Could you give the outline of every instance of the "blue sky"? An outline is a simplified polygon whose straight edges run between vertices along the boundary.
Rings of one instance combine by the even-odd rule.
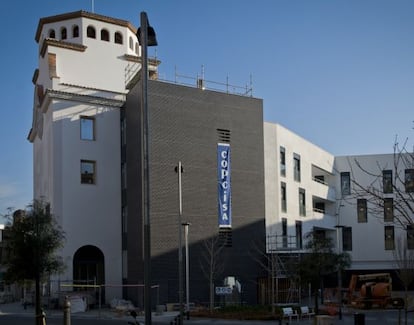
[[[162,62],[159,68],[160,77],[174,80],[174,71],[194,77],[201,74],[203,65],[205,79],[234,84],[244,86],[253,81],[253,96],[264,99],[264,120],[281,124],[335,155],[391,153],[395,137],[413,139],[414,85],[414,1],[408,0],[213,0],[206,1],[189,0],[15,0],[0,2],[0,27],[2,31],[2,50],[0,64],[0,78],[2,105],[0,111],[0,142],[2,155],[0,161],[0,215],[5,214],[7,207],[22,208],[32,200],[32,148],[26,138],[31,126],[33,90],[32,77],[37,65],[38,48],[34,38],[39,18],[83,9],[100,14],[128,20],[138,27],[140,11],[146,11],[151,24],[156,29],[158,44],[156,55]],[[156,54],[151,47],[149,55]]]

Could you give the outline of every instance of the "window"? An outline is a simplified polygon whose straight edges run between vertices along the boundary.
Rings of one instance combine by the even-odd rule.
[[[61,30],[61,38],[62,40],[67,39],[67,30],[64,26]]]
[[[301,188],[299,188],[299,215],[302,216],[306,216],[306,198],[305,190]]]
[[[104,29],[102,29],[101,32],[101,40],[105,41],[109,41],[109,34],[108,30]]]
[[[129,47],[132,51],[134,48],[134,42],[132,37],[129,37]]]
[[[280,175],[282,176],[286,176],[286,162],[285,149],[284,147],[280,147]]]
[[[407,248],[410,249],[414,249],[414,225],[410,224],[408,225],[407,226]]]
[[[367,221],[367,200],[365,199],[357,199],[357,207],[358,223],[366,223]]]
[[[48,34],[49,36],[47,37],[51,38],[55,38],[56,37],[55,34],[55,30],[54,29],[50,29]]]
[[[392,174],[392,170],[384,170],[383,173],[383,192],[386,193],[393,193],[393,189]]]
[[[340,173],[341,183],[341,192],[342,196],[349,195],[351,194],[350,185],[350,173],[348,172],[342,172]]]
[[[405,191],[408,193],[410,193],[414,192],[414,169],[406,169],[405,172]]]
[[[85,160],[81,160],[81,183],[84,184],[95,184],[95,179],[96,165],[95,161]]]
[[[286,248],[287,248],[288,241],[287,234],[287,218],[282,218],[282,233],[283,247]]]
[[[79,27],[78,25],[74,25],[72,28],[72,37],[75,38],[79,37]]]
[[[385,234],[385,250],[393,250],[395,249],[394,238],[394,226],[385,226],[384,230]]]
[[[88,117],[82,116],[84,117],[80,117],[80,135],[82,140],[95,140],[95,118],[93,117]]]
[[[296,221],[295,225],[296,231],[296,248],[298,249],[302,249],[303,244],[302,241],[302,221]]]
[[[286,183],[282,182],[281,183],[281,208],[282,212],[287,212],[287,200],[286,187]]]
[[[114,39],[116,44],[123,44],[123,37],[121,33],[119,32],[115,32]]]
[[[87,29],[87,37],[92,38],[94,38],[95,40],[96,36],[96,31],[94,27],[92,26],[88,26]]]
[[[394,220],[394,215],[393,202],[393,198],[384,198],[384,221],[387,222],[393,222]]]
[[[342,230],[342,235],[343,251],[352,251],[352,227],[343,227]]]
[[[301,180],[301,168],[300,159],[300,155],[296,154],[294,154],[294,180],[300,182]]]

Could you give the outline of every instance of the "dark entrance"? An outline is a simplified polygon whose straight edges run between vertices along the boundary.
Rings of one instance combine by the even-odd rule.
[[[87,292],[95,298],[97,304],[99,301],[99,296],[101,296],[101,303],[105,303],[105,293],[104,286],[100,287],[93,287],[96,286],[100,286],[105,284],[104,255],[100,249],[91,245],[80,247],[75,253],[73,261],[73,276],[74,290]]]

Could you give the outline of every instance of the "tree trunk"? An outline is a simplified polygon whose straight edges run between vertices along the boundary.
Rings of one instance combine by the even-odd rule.
[[[40,279],[39,272],[36,272],[35,279],[35,324],[38,325],[43,325],[43,320],[41,304],[40,285]]]

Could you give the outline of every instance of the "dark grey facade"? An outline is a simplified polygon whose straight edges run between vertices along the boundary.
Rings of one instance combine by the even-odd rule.
[[[208,266],[202,261],[206,251],[204,242],[219,235],[218,211],[217,142],[229,141],[231,148],[232,224],[231,234],[219,260],[223,268],[215,282],[215,286],[221,286],[225,276],[235,276],[242,285],[242,300],[250,304],[257,303],[257,278],[265,274],[256,260],[262,258],[256,247],[264,247],[265,231],[263,124],[262,100],[195,88],[153,80],[148,81],[148,103],[150,118],[149,158],[150,170],[150,209],[151,227],[152,283],[159,286],[159,299],[154,291],[152,304],[178,302],[178,176],[174,169],[180,160],[184,169],[182,176],[183,214],[182,221],[191,223],[189,232],[190,282],[190,301],[203,303],[209,301],[209,288],[208,279],[203,271]],[[127,252],[127,284],[143,283],[143,220],[141,210],[141,126],[141,110],[140,105],[141,85],[139,81],[128,94],[125,110],[126,132],[126,145],[123,150],[123,158],[127,167],[127,183],[123,201],[127,214],[124,247]],[[131,289],[126,294],[131,300],[142,299],[136,296],[137,290]]]

